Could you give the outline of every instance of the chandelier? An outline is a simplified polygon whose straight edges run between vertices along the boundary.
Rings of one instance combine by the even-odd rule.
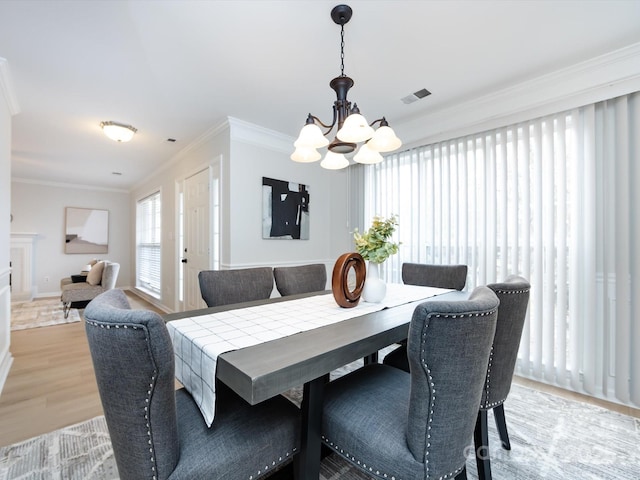
[[[344,26],[351,19],[352,9],[347,5],[338,5],[331,10],[331,17],[335,23],[341,26],[341,42],[340,46],[341,74],[332,80],[329,85],[336,93],[337,98],[333,105],[333,119],[330,125],[325,124],[317,117],[309,113],[306,122],[294,144],[295,150],[290,158],[295,162],[310,163],[319,160],[322,156],[318,149],[328,146],[327,152],[320,166],[329,169],[340,169],[349,166],[349,161],[345,155],[354,152],[362,142],[353,159],[358,163],[373,164],[383,161],[382,153],[397,150],[402,144],[384,117],[368,123],[355,102],[351,107],[351,102],[347,100],[347,93],[354,84],[353,80],[344,74]],[[337,124],[336,136],[330,141],[327,137]],[[379,123],[379,129],[372,128]],[[320,126],[327,130],[323,133]]]

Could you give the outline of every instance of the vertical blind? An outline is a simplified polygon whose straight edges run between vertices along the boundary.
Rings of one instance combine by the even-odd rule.
[[[150,294],[159,298],[161,293],[161,205],[160,192],[158,191],[138,201],[136,212],[136,286]]]
[[[387,157],[381,164],[355,168],[351,175],[352,186],[363,201],[351,195],[368,221],[375,215],[399,215],[398,238],[402,243],[399,253],[386,262],[386,280],[399,282],[402,262],[469,265],[467,288],[503,280],[509,274],[523,275],[532,285],[528,316],[520,346],[517,371],[519,375],[629,405],[640,406],[640,283],[640,122],[640,92],[519,124],[417,148]]]

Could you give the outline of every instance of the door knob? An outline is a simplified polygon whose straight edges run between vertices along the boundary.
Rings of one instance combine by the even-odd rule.
[[[185,258],[184,258],[180,261],[183,263],[187,263],[187,259]]]

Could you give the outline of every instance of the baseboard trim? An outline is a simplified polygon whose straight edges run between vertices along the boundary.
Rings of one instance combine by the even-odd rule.
[[[169,308],[163,304],[156,298],[140,290],[135,287],[118,287],[124,290],[126,290],[130,292],[145,301],[151,304],[158,309],[166,313],[174,313],[174,310]]]
[[[572,400],[594,405],[613,411],[640,419],[640,408],[615,402],[602,398],[575,391],[558,386],[549,384],[525,377],[514,375],[513,379],[515,383],[532,389],[566,398]]]
[[[5,383],[9,373],[11,366],[13,362],[13,357],[10,351],[7,351],[4,357],[0,363],[0,396],[1,396],[3,389]]]

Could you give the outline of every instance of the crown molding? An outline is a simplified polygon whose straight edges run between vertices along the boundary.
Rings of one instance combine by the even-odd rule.
[[[158,174],[168,169],[173,166],[178,164],[187,157],[189,153],[197,149],[211,141],[211,139],[222,133],[229,128],[229,124],[227,120],[224,120],[223,122],[210,128],[190,143],[180,150],[164,163],[154,170],[154,174]],[[136,191],[138,189],[147,184],[148,180],[144,179],[130,187],[130,192]]]
[[[210,128],[174,155],[169,163],[176,163],[186,156],[190,152],[201,147],[211,141],[211,139],[222,133],[229,128],[229,124],[227,120],[224,120],[223,122]]]
[[[571,109],[640,90],[640,42],[615,51],[492,93],[464,103],[432,111],[426,115],[414,118],[404,122],[394,124],[394,128],[405,141],[405,149],[427,144],[535,118]]]
[[[249,144],[283,153],[289,154],[291,150],[294,139],[288,135],[232,117],[227,117],[226,119],[206,131],[178,152],[170,159],[155,170],[156,174],[166,170],[182,161],[191,152],[210,142],[215,137],[221,134],[228,133],[228,138],[232,141],[238,141]],[[147,183],[146,179],[131,187],[130,191],[134,191]]]
[[[10,182],[18,183],[38,185],[63,188],[69,188],[86,190],[128,194],[130,193],[129,189],[122,189],[98,186],[93,185],[46,181],[42,180],[32,179],[17,177],[12,177]]]
[[[232,117],[228,117],[228,123],[230,126],[230,138],[233,140],[273,150],[280,153],[290,154],[292,150],[292,146],[295,139],[289,136],[273,130],[263,127]]]
[[[2,92],[9,109],[9,111],[12,116],[20,113],[20,107],[14,90],[8,63],[6,59],[0,57],[0,89]]]

